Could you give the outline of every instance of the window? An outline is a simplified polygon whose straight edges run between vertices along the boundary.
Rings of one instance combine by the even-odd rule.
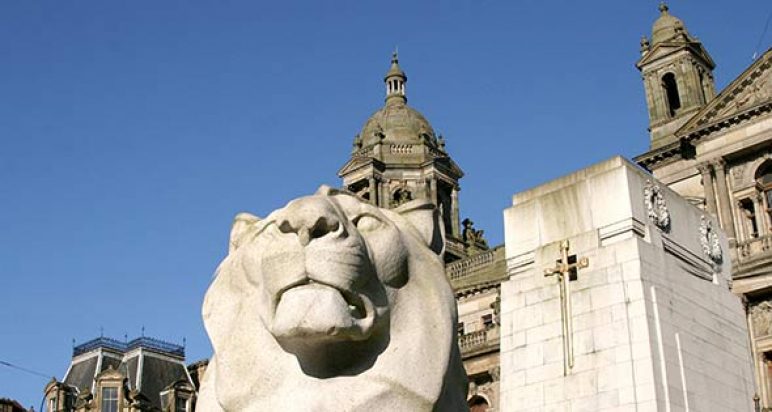
[[[680,109],[681,105],[678,88],[675,76],[673,73],[666,73],[662,78],[662,86],[664,90],[666,97],[666,101],[668,108],[669,115],[672,117],[676,115],[678,109]]]
[[[175,399],[175,412],[187,412],[187,399],[183,398],[177,397]]]
[[[56,399],[54,398],[50,398],[49,401],[49,412],[55,412],[56,410]]]
[[[699,73],[699,80],[702,98],[703,98],[703,103],[707,103],[709,97],[706,91],[706,86],[705,75],[701,67],[700,66]]]
[[[487,314],[482,316],[482,321],[485,329],[489,329],[489,328],[493,327],[494,322],[493,321],[493,314]]]
[[[740,203],[741,215],[743,219],[744,228],[748,238],[755,238],[759,236],[759,229],[757,225],[755,209],[753,203],[750,199],[743,199]]]
[[[118,387],[103,387],[101,391],[101,412],[118,412]]]
[[[767,221],[766,226],[769,227],[769,222],[772,221],[772,161],[767,160],[756,172],[756,179],[758,186],[763,191],[763,195],[758,213],[763,216],[764,210],[766,208]],[[761,234],[766,236],[766,233]]]
[[[463,336],[464,334],[464,323],[462,322],[458,322],[457,325],[457,332],[458,336]]]

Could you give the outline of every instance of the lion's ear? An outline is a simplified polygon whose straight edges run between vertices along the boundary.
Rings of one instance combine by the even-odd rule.
[[[444,226],[441,221],[439,212],[433,203],[426,200],[413,200],[394,209],[394,210],[409,221],[418,232],[429,248],[440,256],[444,254],[445,243],[444,240],[445,235],[444,230]]]
[[[234,252],[239,247],[244,236],[253,226],[261,220],[261,219],[249,213],[239,213],[234,219],[230,234],[229,249],[229,253]]]

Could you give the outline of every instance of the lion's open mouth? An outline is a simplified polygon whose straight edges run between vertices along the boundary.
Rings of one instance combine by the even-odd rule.
[[[375,309],[372,302],[367,296],[345,288],[321,282],[306,277],[284,287],[276,295],[274,311],[269,327],[276,338],[283,342],[294,341],[298,339],[310,339],[305,342],[337,340],[362,340],[369,336],[376,317]]]
[[[330,288],[335,290],[341,295],[347,306],[349,314],[356,319],[362,319],[367,316],[367,309],[365,303],[360,295],[350,291],[325,283],[319,282],[307,277],[303,280],[291,284],[281,289],[277,295],[276,306],[280,303],[285,293],[296,288]]]

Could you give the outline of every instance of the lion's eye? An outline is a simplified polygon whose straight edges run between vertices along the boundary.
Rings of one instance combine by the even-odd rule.
[[[354,222],[358,230],[367,232],[368,231],[372,231],[377,229],[383,226],[383,222],[375,217],[368,215],[363,215],[356,218]]]

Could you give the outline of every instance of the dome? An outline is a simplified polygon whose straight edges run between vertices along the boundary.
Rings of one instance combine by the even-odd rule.
[[[658,7],[662,15],[654,22],[652,29],[652,44],[655,44],[670,40],[677,35],[681,31],[685,31],[685,27],[682,21],[669,13],[668,6],[663,3]]]
[[[436,139],[434,131],[430,124],[422,114],[410,107],[403,101],[388,101],[385,106],[373,114],[365,123],[359,135],[363,147],[369,147],[382,139],[392,143],[416,143],[427,142],[433,145]]]

